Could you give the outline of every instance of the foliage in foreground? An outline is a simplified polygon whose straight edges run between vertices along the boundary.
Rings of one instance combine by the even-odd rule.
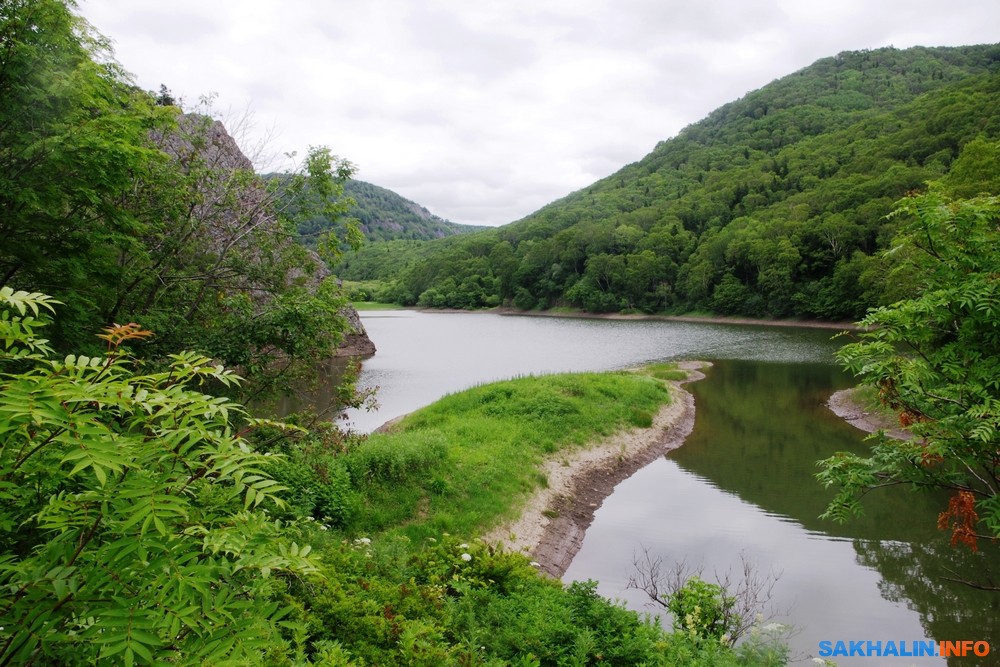
[[[774,664],[775,646],[754,641],[735,651],[711,635],[665,632],[659,625],[597,595],[594,582],[563,585],[541,576],[523,555],[503,552],[478,542],[468,545],[448,536],[414,542],[400,534],[344,540],[317,521],[311,531],[274,520],[266,510],[286,512],[276,494],[284,490],[267,473],[316,456],[307,452],[283,459],[255,452],[232,428],[231,418],[242,409],[227,399],[206,395],[196,388],[204,382],[237,382],[233,374],[195,354],[176,354],[168,371],[146,374],[136,372],[124,346],[149,334],[132,324],[108,329],[106,356],[57,358],[38,334],[55,302],[49,296],[0,288],[0,371],[0,587],[7,593],[0,608],[0,664],[111,664],[440,665],[545,666],[577,665]],[[289,491],[293,511],[305,511],[307,490],[337,489],[337,481],[370,490],[413,482],[414,470],[429,469],[448,458],[466,472],[476,456],[461,458],[434,441],[426,423],[421,440],[347,445],[331,435],[326,441],[343,473],[298,484]],[[542,406],[564,405],[557,390],[588,396],[563,376],[525,390],[526,378],[510,394],[549,396]],[[604,398],[624,376],[611,375],[610,385],[591,379],[584,383]],[[476,403],[504,387],[493,384],[471,394]],[[574,440],[596,425],[584,419],[575,424]],[[320,546],[315,551],[292,540],[297,534]],[[637,387],[648,390],[659,381],[637,377]],[[315,435],[295,444],[299,450],[315,444]],[[512,401],[510,419],[528,402]],[[664,398],[654,391],[645,398],[655,404]],[[632,413],[611,411],[620,420]]]
[[[226,399],[203,394],[198,387],[207,382],[230,384],[238,378],[198,354],[173,355],[168,370],[149,374],[136,372],[124,346],[149,334],[132,324],[110,329],[101,337],[107,342],[107,355],[56,357],[38,333],[54,303],[48,296],[0,288],[0,591],[0,664],[219,663],[229,660],[254,662],[265,648],[283,645],[277,623],[290,609],[276,598],[287,586],[280,573],[303,575],[317,570],[309,548],[297,546],[288,527],[268,517],[266,508],[276,509],[280,487],[263,471],[268,458],[252,451],[230,425],[230,417],[241,409]]]
[[[320,585],[308,585],[294,592],[312,644],[313,658],[323,665],[384,665],[555,667],[585,665],[713,665],[784,665],[784,653],[780,645],[757,629],[748,641],[735,650],[714,637],[693,632],[667,632],[657,623],[597,595],[595,582],[576,582],[564,588],[558,581],[541,577],[524,556],[495,550],[480,542],[460,543],[456,537],[430,538],[417,545],[402,536],[346,540],[323,549],[328,575]]]
[[[880,400],[899,415],[900,424],[915,436],[910,440],[891,440],[881,433],[874,435],[871,457],[841,453],[822,462],[821,481],[841,487],[826,515],[841,521],[861,510],[860,499],[869,489],[901,483],[920,488],[944,488],[952,491],[951,501],[938,518],[940,528],[952,530],[952,545],[962,543],[975,550],[978,538],[1000,538],[1000,200],[996,196],[954,201],[934,193],[901,201],[895,215],[906,222],[893,252],[907,259],[899,265],[921,277],[923,287],[920,296],[872,311],[860,324],[874,329],[862,334],[859,342],[845,346],[839,354],[841,363],[877,390]]]

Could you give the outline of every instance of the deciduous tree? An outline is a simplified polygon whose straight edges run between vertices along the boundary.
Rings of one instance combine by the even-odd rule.
[[[841,453],[822,462],[821,482],[839,489],[825,516],[842,520],[861,511],[861,496],[875,488],[900,484],[924,488],[942,488],[951,491],[951,499],[938,518],[939,526],[952,531],[952,542],[975,549],[979,538],[1000,538],[1000,200],[997,196],[953,201],[933,193],[900,201],[894,215],[905,223],[891,252],[906,257],[923,281],[919,296],[874,310],[860,323],[869,330],[839,352],[840,362],[867,384],[875,387],[882,402],[899,414],[900,424],[914,436],[909,440],[892,440],[879,433],[873,438],[870,456]]]

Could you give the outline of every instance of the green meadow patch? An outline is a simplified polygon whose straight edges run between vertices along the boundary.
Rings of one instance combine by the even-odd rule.
[[[537,469],[545,456],[558,452],[578,448],[624,429],[650,427],[654,413],[670,400],[670,392],[663,381],[645,373],[613,372],[526,377],[480,386],[444,398],[402,420],[390,434],[375,434],[344,457],[360,499],[360,511],[343,527],[354,533],[397,532],[417,541],[443,533],[475,535],[512,516],[520,499],[545,482]]]
[[[658,379],[668,381],[677,381],[684,380],[687,376],[687,372],[678,368],[675,363],[661,362],[648,365],[642,369],[644,372]]]
[[[397,304],[371,301],[352,301],[352,305],[359,311],[386,310],[399,310],[404,308]]]

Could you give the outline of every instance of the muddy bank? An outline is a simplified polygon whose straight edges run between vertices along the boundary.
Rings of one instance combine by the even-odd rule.
[[[487,542],[502,544],[506,549],[524,552],[537,562],[540,570],[558,578],[565,572],[581,545],[585,532],[592,522],[594,514],[617,484],[668,451],[681,445],[694,426],[694,398],[680,387],[683,383],[701,379],[705,376],[698,369],[709,366],[703,362],[685,362],[679,365],[690,373],[686,381],[671,383],[672,401],[655,416],[651,428],[634,429],[616,434],[595,446],[582,451],[558,453],[542,467],[549,486],[539,490],[527,501],[519,518],[492,531],[483,537]]]

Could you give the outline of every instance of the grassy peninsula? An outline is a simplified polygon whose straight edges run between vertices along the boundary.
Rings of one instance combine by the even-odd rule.
[[[623,429],[650,427],[655,413],[672,399],[666,383],[646,373],[621,372],[572,374],[522,378],[476,387],[444,398],[404,418],[386,433],[375,433],[346,453],[334,452],[323,460],[327,477],[349,479],[336,504],[336,525],[350,537],[387,533],[418,541],[445,533],[475,537],[516,512],[516,501],[548,482],[539,467],[546,456],[581,448]],[[321,514],[324,508],[315,506],[300,511]]]
[[[597,595],[594,582],[564,586],[539,572],[537,563],[480,535],[519,514],[534,491],[549,485],[545,464],[572,466],[573,457],[615,440],[623,432],[638,433],[650,443],[664,429],[660,415],[671,411],[682,397],[671,385],[688,374],[670,364],[657,364],[637,371],[531,376],[475,387],[439,400],[359,442],[326,447],[315,441],[284,449],[286,459],[274,467],[275,477],[292,488],[290,516],[308,516],[312,542],[324,557],[324,579],[292,585],[295,615],[307,625],[310,645],[330,648],[331,664],[562,665],[784,664],[784,648],[758,635],[736,649],[691,631],[673,632]]]

